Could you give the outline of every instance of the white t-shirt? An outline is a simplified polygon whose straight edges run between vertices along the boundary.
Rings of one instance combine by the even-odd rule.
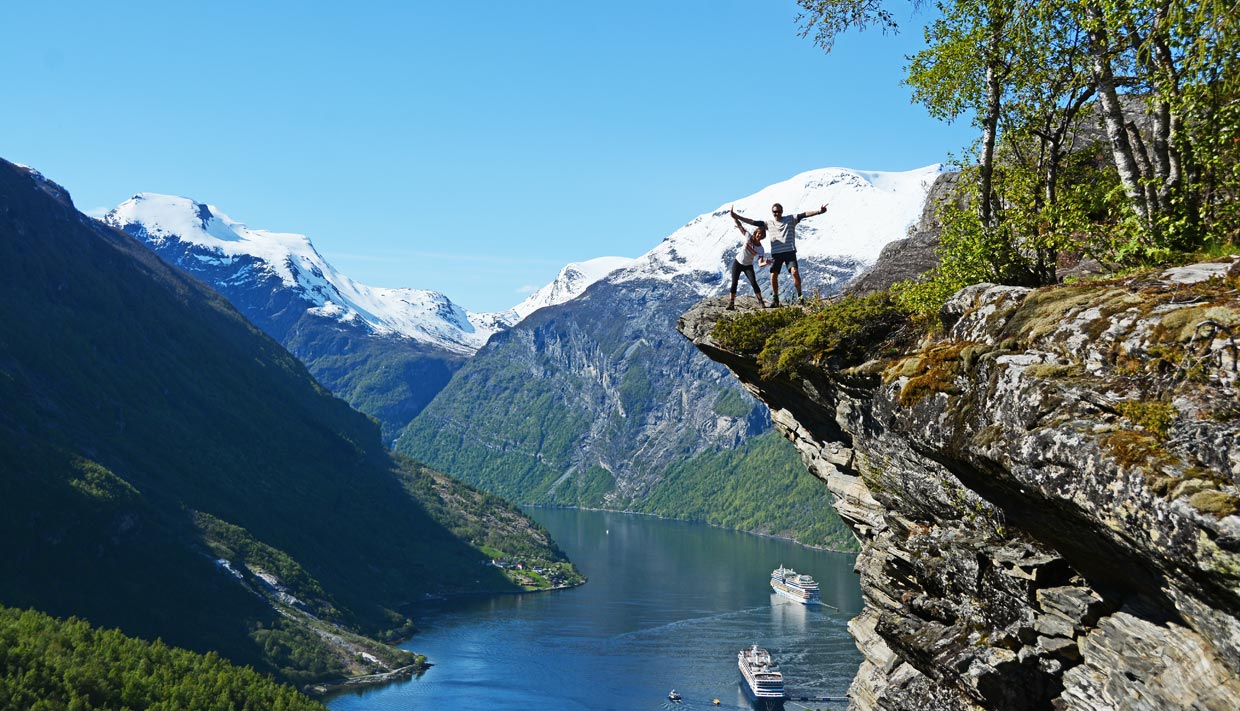
[[[735,258],[737,262],[743,266],[750,266],[754,263],[755,257],[767,258],[767,254],[763,245],[760,241],[756,241],[751,238],[747,238],[738,251]]]

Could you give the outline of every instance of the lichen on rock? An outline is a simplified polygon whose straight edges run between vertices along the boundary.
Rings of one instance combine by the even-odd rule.
[[[704,302],[681,317],[680,330],[709,356],[728,366],[750,391],[770,406],[775,424],[799,449],[809,470],[825,482],[837,499],[835,507],[863,543],[857,564],[866,606],[850,626],[865,659],[851,687],[852,709],[1240,709],[1240,353],[1240,258],[1148,275],[1035,289],[979,285],[963,290],[943,309],[943,330],[903,353],[845,369],[809,362],[785,373],[762,372],[754,354],[733,351],[710,338],[721,305]]]

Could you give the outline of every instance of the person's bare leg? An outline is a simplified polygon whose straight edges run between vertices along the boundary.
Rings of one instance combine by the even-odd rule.
[[[794,287],[795,287],[798,298],[802,298],[802,285],[798,267],[794,265],[790,265],[790,271],[793,278]]]
[[[779,300],[778,281],[778,274],[772,270],[771,276],[772,296],[772,302],[773,306],[778,306],[780,302]]]

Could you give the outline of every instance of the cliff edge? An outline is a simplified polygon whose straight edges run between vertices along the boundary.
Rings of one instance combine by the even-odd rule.
[[[856,564],[866,605],[849,626],[865,659],[850,689],[850,709],[925,710],[938,709],[1203,709],[1231,711],[1240,707],[1240,277],[1240,258],[1133,278],[1032,289],[979,285],[960,291],[941,313],[946,329],[901,356],[839,370],[805,365],[789,375],[763,377],[754,353],[733,352],[712,338],[714,323],[732,316],[721,297],[700,303],[682,316],[677,328],[708,356],[728,367],[754,395],[769,405],[776,427],[797,446],[809,470],[831,489],[837,510],[863,544]]]

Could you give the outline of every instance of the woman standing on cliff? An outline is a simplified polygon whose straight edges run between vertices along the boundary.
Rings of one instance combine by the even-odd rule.
[[[758,225],[751,234],[732,211],[732,215],[737,228],[747,238],[738,251],[732,263],[731,274],[730,301],[727,310],[734,310],[736,296],[740,274],[744,272],[753,288],[761,307],[765,308],[766,304],[757,281],[753,265],[755,258],[759,258],[759,267],[767,263],[767,254],[761,240],[765,238],[766,233],[765,226]]]

